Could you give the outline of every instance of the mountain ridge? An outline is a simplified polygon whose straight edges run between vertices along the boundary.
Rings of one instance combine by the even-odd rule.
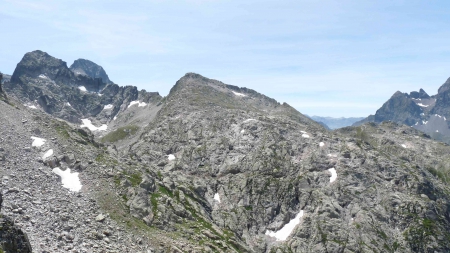
[[[85,75],[80,79],[70,72],[72,85],[66,85],[58,80],[59,71],[54,71],[53,79],[39,78],[39,71],[53,68],[33,66],[32,71],[20,67],[16,75],[22,82],[6,82],[9,103],[0,100],[1,136],[0,158],[2,185],[5,189],[3,213],[17,216],[17,221],[27,232],[33,250],[52,252],[232,252],[429,252],[445,252],[450,250],[450,166],[450,147],[430,139],[419,130],[392,122],[372,123],[330,131],[285,103],[280,103],[256,91],[231,85],[193,73],[187,73],[176,82],[166,97],[129,87],[107,84],[102,91],[80,91],[78,80],[97,80]],[[48,96],[48,110],[30,108],[30,91],[37,91],[35,97]],[[66,103],[69,95],[93,103],[91,107],[74,102],[75,111],[57,110],[59,105]],[[67,187],[66,175],[77,176],[80,189],[74,192]],[[82,123],[67,120],[67,116],[78,112]]]

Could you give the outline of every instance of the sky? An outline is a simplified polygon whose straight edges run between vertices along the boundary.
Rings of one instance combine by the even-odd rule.
[[[120,85],[133,85],[148,91],[156,91],[165,96],[178,79],[188,72],[192,72],[233,85],[250,88],[282,102],[286,102],[304,114],[337,117],[364,117],[374,113],[395,91],[409,92],[422,88],[431,95],[450,77],[450,1],[382,0],[375,1],[317,0],[274,1],[171,0],[126,1],[50,0],[0,0],[0,71],[11,75],[25,53],[38,49],[65,61],[70,66],[78,58],[88,59],[102,66],[112,81]]]

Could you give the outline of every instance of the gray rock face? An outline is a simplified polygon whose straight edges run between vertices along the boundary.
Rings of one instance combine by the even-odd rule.
[[[70,66],[70,70],[74,72],[75,74],[80,75],[84,75],[89,76],[93,78],[98,78],[102,79],[102,82],[106,84],[112,84],[112,82],[109,78],[104,69],[100,66],[91,61],[84,59],[78,59]]]

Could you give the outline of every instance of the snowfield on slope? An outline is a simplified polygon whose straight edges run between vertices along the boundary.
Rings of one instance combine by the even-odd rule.
[[[68,168],[64,171],[57,167],[52,170],[52,172],[60,176],[61,178],[61,182],[63,187],[68,189],[72,191],[78,192],[82,187],[81,183],[79,179],[79,173],[75,172],[73,173],[72,174],[70,169]]]
[[[275,237],[277,240],[278,241],[285,241],[290,234],[291,234],[294,229],[300,222],[300,218],[304,215],[304,211],[302,209],[296,216],[294,219],[290,220],[291,221],[282,227],[284,228],[282,228],[276,232],[275,232],[268,230],[267,230],[265,234],[271,237]]]
[[[107,129],[107,125],[105,124],[99,127],[94,126],[91,121],[92,120],[86,119],[81,119],[83,124],[79,127],[83,128],[83,127],[87,128],[92,131],[106,131]]]

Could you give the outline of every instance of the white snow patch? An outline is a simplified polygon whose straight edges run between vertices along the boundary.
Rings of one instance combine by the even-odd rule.
[[[335,154],[327,154],[327,156],[332,157],[337,157],[337,155]]]
[[[114,106],[111,104],[107,104],[109,105],[105,105],[103,109],[105,110],[112,109]]]
[[[147,105],[147,103],[138,101],[138,100],[134,101],[131,101],[129,105],[128,104],[128,108],[136,104],[139,106],[137,107],[143,107]]]
[[[29,106],[26,106],[32,109],[37,109],[37,107],[33,105]]]
[[[252,121],[256,121],[256,119],[247,119],[242,122],[245,123]]]
[[[66,105],[71,107],[71,105],[68,101],[66,104]]]
[[[418,123],[417,121],[415,125],[418,125],[419,121]]]
[[[215,193],[214,197],[214,201],[215,200],[219,203],[221,203],[220,196],[218,193]]]
[[[82,91],[87,92],[87,88],[86,90],[85,86],[79,86],[78,89],[80,89]]]
[[[64,171],[57,167],[52,170],[53,172],[61,177],[62,187],[67,188],[71,191],[73,191],[78,192],[82,187],[81,183],[79,179],[79,173],[75,172],[76,173],[71,173],[69,168],[68,168]]]
[[[437,129],[436,132],[439,132]]]
[[[422,121],[423,124],[427,124],[429,122],[427,121]]]
[[[331,173],[330,182],[330,183],[334,182],[337,178],[337,173],[335,169],[336,168],[331,168],[327,170]]]
[[[430,105],[425,105],[421,103],[417,103],[418,106],[424,107],[428,107]]]
[[[422,116],[424,116],[424,113],[419,114]]]
[[[32,135],[31,139],[33,139],[32,146],[35,147],[39,147],[45,144],[46,140],[42,138],[37,137],[33,137]]]
[[[322,142],[320,142],[319,145],[321,147],[323,147],[325,144]]]
[[[49,149],[43,156],[42,159],[44,160],[49,157],[53,155],[53,149]]]
[[[303,138],[310,138],[310,136],[308,134],[304,133],[302,135]]]
[[[248,96],[247,95],[240,93],[232,91],[234,94],[234,95],[244,97]]]
[[[117,116],[116,116],[112,119],[115,120],[117,119]]]
[[[299,131],[302,133],[306,134],[308,132],[304,131]]]
[[[107,125],[105,124],[101,125],[103,126],[98,127],[94,126],[91,121],[92,120],[86,119],[81,119],[83,124],[79,127],[85,127],[92,131],[103,131],[107,130]]]
[[[243,128],[241,131],[242,134],[246,132],[245,131]]]
[[[48,78],[43,74],[41,74],[37,77],[44,79]]]
[[[408,147],[404,144],[402,144],[400,145],[404,148],[406,148]]]
[[[98,95],[100,98],[103,94],[98,93]]]
[[[434,115],[437,117],[441,118],[443,117],[437,114]]]
[[[169,154],[168,156],[168,160],[171,160],[169,161],[174,160],[175,160],[175,156],[173,154]]]
[[[275,232],[268,230],[267,230],[265,234],[269,236],[274,237],[278,240],[276,241],[285,241],[290,234],[291,234],[294,229],[300,222],[300,218],[304,215],[304,211],[302,209],[296,216],[295,218],[285,225],[281,229],[276,232]]]
[[[446,117],[444,115],[444,119],[446,122]]]

